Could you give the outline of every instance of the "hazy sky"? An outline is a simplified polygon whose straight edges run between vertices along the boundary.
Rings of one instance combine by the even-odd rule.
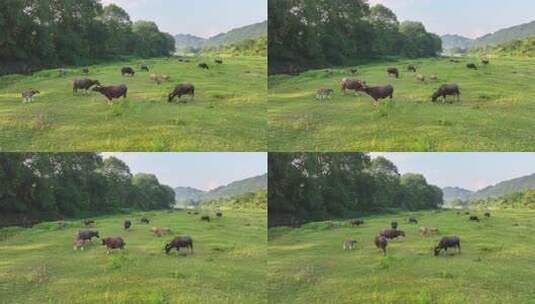
[[[148,20],[156,22],[160,29],[173,35],[181,33],[194,35],[207,38],[223,32],[227,32],[231,29],[267,20],[267,0],[102,0],[103,4],[114,3],[126,10],[133,20]]]
[[[426,27],[430,31],[441,35],[446,34],[460,34],[467,37],[475,38],[485,34],[494,32],[500,29],[528,22],[535,20],[535,1],[531,0],[370,0],[369,3],[381,3],[393,10],[401,21],[407,20],[422,21]]]
[[[407,173],[420,173],[424,175],[429,183],[442,187],[451,186],[456,186],[471,190],[478,190],[487,186],[496,184],[502,181],[535,173],[535,153],[372,153],[372,156],[382,155],[393,162],[398,168],[402,174]]]
[[[104,157],[114,156],[124,161],[130,168],[133,173],[148,173],[155,174],[161,183],[174,187],[181,186],[188,186],[203,190],[209,190],[242,179],[264,174],[267,172],[267,153],[103,153]]]

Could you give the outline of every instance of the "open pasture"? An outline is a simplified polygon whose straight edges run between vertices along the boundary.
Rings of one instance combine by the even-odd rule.
[[[489,65],[483,65],[478,58],[458,58],[458,63],[450,62],[449,58],[394,61],[368,64],[360,66],[307,71],[298,76],[273,76],[269,78],[269,91],[268,118],[269,129],[268,144],[270,151],[472,151],[532,151],[535,146],[535,133],[532,129],[535,124],[535,59],[491,58]],[[344,95],[340,88],[340,82],[344,77],[365,80],[369,86],[390,84],[395,88],[393,102],[383,100],[379,106],[373,105],[373,99],[361,92],[357,94],[349,91]],[[431,96],[437,88],[446,83],[458,83],[461,91],[461,101],[457,103],[453,97],[448,98],[449,103],[431,102]],[[335,89],[331,98],[322,101],[316,100],[316,91],[323,88]],[[389,77],[386,72],[389,67],[399,68],[400,78]],[[407,71],[408,64],[416,65],[417,73]],[[474,70],[466,68],[467,63],[475,63],[479,69]],[[418,73],[426,77],[425,82],[417,81]],[[350,70],[355,68],[359,71],[353,76]],[[438,80],[431,80],[431,75],[436,75]]]
[[[57,222],[39,224],[30,229],[8,228],[0,230],[0,303],[238,303],[267,303],[265,282],[266,264],[266,219],[265,210],[245,210],[241,211],[223,210],[222,218],[217,218],[214,211],[204,210],[198,215],[189,215],[186,211],[166,212],[154,212],[97,217],[95,227],[86,228],[100,231],[100,239],[93,239],[93,245],[88,245],[84,251],[73,251],[73,239],[78,230],[85,230],[81,221],[66,222],[66,227],[60,228]],[[179,255],[174,250],[167,256],[164,251],[164,245],[178,235],[188,235],[192,237],[194,250],[191,256],[188,250],[181,249]],[[120,236],[127,242],[124,251],[113,251],[107,256],[105,247],[101,246],[101,239]],[[153,226],[171,228],[172,235],[156,237],[150,231]],[[123,223],[128,218],[133,224],[131,231],[124,231]],[[211,222],[200,221],[200,216],[210,214]],[[143,215],[151,220],[150,224],[141,224],[140,220]]]
[[[249,56],[229,57],[223,57],[224,64],[216,64],[213,57],[195,57],[189,62],[180,62],[175,58],[136,60],[89,66],[89,74],[84,76],[82,67],[69,69],[65,76],[60,76],[59,69],[39,71],[31,76],[13,75],[0,77],[0,151],[223,151],[265,151],[267,126],[266,117],[266,58]],[[74,79],[84,77],[96,79],[104,86],[124,84],[128,86],[127,98],[116,100],[112,106],[107,104],[107,99],[98,92],[73,94],[72,83]],[[196,88],[195,101],[190,101],[189,95],[182,99],[188,103],[168,103],[167,97],[178,83],[191,82]],[[22,103],[21,91],[31,88],[41,92],[29,103]],[[149,79],[151,73],[170,76],[170,80],[158,85]],[[136,73],[134,77],[121,77],[121,67],[133,67]],[[208,63],[209,70],[199,68],[198,63]],[[140,70],[142,64],[148,65],[150,72]]]
[[[483,212],[470,211],[480,218],[480,222],[470,222],[464,212],[459,215],[454,211],[432,211],[363,217],[364,224],[358,227],[352,227],[347,220],[319,222],[306,224],[297,229],[273,228],[269,230],[268,253],[268,287],[270,300],[274,303],[432,303],[436,304],[493,303],[532,303],[535,296],[535,285],[533,267],[535,260],[535,226],[533,210],[492,210],[490,218],[483,217]],[[374,244],[374,236],[384,229],[389,228],[392,220],[398,220],[400,230],[405,231],[407,237],[389,241],[386,257]],[[432,249],[442,237],[452,235],[460,236],[462,249],[460,255],[454,250],[434,257]],[[435,227],[439,229],[438,235],[421,236],[418,231],[420,226]],[[345,239],[353,239],[358,242],[354,251],[343,251],[342,244]],[[409,216],[415,216],[419,224],[406,223]]]

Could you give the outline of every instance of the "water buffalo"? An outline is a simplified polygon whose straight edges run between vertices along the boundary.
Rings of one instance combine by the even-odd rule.
[[[410,72],[416,72],[417,70],[416,66],[412,64],[410,64],[409,66],[408,64],[407,70]]]
[[[130,220],[125,220],[124,223],[124,229],[127,230],[131,228],[132,224]]]
[[[88,93],[87,92],[91,87],[96,85],[99,86],[101,85],[99,81],[97,80],[93,80],[88,78],[85,78],[81,79],[75,79],[73,82],[73,95],[77,93],[79,89],[85,90],[85,93]]]
[[[149,67],[145,64],[144,64],[140,66],[140,70],[143,71],[149,72]]]
[[[450,248],[457,248],[460,254],[461,250],[460,239],[456,236],[446,236],[441,239],[437,246],[434,247],[434,256],[438,256],[441,250],[444,250],[447,254],[447,249]]]
[[[84,225],[87,226],[94,224],[95,224],[95,221],[91,219],[87,219],[83,221]]]
[[[357,227],[364,224],[364,221],[359,219],[353,219],[355,220],[351,220],[350,223],[352,227],[358,226]]]
[[[477,67],[474,63],[469,63],[465,66],[469,69],[473,69],[475,70],[479,69]]]
[[[164,235],[166,235],[171,233],[171,229],[169,228],[163,228],[153,227],[152,226],[151,231],[155,236],[160,237]]]
[[[485,211],[484,216],[488,218],[491,216],[490,213],[491,212],[486,212]]]
[[[127,98],[127,93],[128,89],[126,85],[122,84],[123,85],[115,86],[107,86],[105,87],[101,86],[97,86],[92,89],[94,91],[99,92],[103,95],[108,99],[108,103],[112,104],[110,103],[114,100],[112,99],[117,99],[123,97],[123,98]]]
[[[388,239],[395,239],[401,236],[404,237],[406,236],[405,232],[403,231],[398,230],[394,229],[385,229],[379,234],[381,235]]]
[[[222,217],[223,213],[222,215],[222,212],[216,212],[216,216],[218,217]]]
[[[366,84],[364,81],[351,79],[345,78],[343,78],[341,82],[341,89],[345,95],[347,89],[348,90],[361,91],[364,87]]]
[[[388,86],[382,86],[370,87],[366,86],[361,90],[363,91],[367,94],[374,99],[375,103],[376,103],[381,99],[389,98],[392,100],[394,92],[394,88],[390,85],[386,85]]]
[[[195,86],[189,83],[182,83],[178,85],[177,85],[173,91],[168,96],[168,102],[172,102],[175,97],[178,97],[179,101],[183,95],[190,95],[193,100],[195,96]]]
[[[89,68],[85,67],[87,68],[84,68],[82,69],[82,73],[87,75],[88,73],[89,75]]]
[[[480,221],[479,217],[473,215],[469,217],[469,221],[471,221],[480,222]]]
[[[487,65],[491,62],[487,59],[483,59],[481,62],[483,63],[481,64]]]
[[[122,250],[126,244],[122,238],[120,237],[115,238],[111,237],[109,237],[102,240],[102,245],[107,247],[107,254],[111,253],[110,252],[110,250],[117,249],[118,249]]]
[[[418,224],[418,222],[416,218],[414,217],[409,217],[408,219],[408,223],[413,224]]]
[[[384,255],[386,256],[386,248],[388,244],[388,243],[387,239],[383,236],[381,235],[377,235],[375,238],[374,242],[377,248],[381,249],[382,250]]]
[[[395,78],[399,78],[399,70],[396,68],[388,68],[387,70],[387,74],[390,76],[395,76]]]
[[[391,224],[391,228],[393,229],[397,229],[398,227],[398,222],[396,221],[392,221]]]
[[[25,89],[27,90],[23,90],[22,93],[23,103],[33,102],[33,96],[41,93],[37,90],[33,89]]]
[[[218,64],[223,64],[223,60],[221,59],[217,59],[213,61]]]
[[[99,238],[99,232],[97,231],[93,231],[87,230],[85,231],[79,231],[77,237],[77,239],[84,240],[88,240],[92,242],[92,238],[94,237]]]
[[[209,70],[209,66],[205,63],[202,63],[198,64],[198,66],[199,68]]]
[[[133,68],[129,67],[123,67],[121,70],[121,75],[124,76],[134,76],[135,74],[135,70],[134,72]]]
[[[201,221],[205,221],[210,222],[210,217],[208,216],[201,216]]]
[[[187,236],[179,236],[174,239],[170,242],[165,245],[165,250],[166,254],[169,254],[170,250],[174,248],[179,252],[180,248],[188,248],[190,249],[190,253],[193,254],[193,242],[191,237]]]
[[[348,250],[350,251],[354,249],[357,243],[357,241],[355,240],[345,240],[343,243],[343,248],[344,250]]]
[[[331,89],[327,88],[322,88],[318,90],[316,94],[316,99],[322,101],[320,100],[330,99],[331,95],[335,92]]]
[[[150,219],[146,217],[142,217],[140,220],[141,223],[148,224],[150,223]]]
[[[457,84],[445,84],[440,87],[437,91],[433,93],[432,97],[432,101],[435,102],[437,101],[439,97],[442,97],[445,103],[447,95],[448,96],[456,96],[458,102],[460,99],[460,95],[461,95],[459,87]]]

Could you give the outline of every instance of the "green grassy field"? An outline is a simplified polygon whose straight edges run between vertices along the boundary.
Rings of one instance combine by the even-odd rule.
[[[490,219],[484,219],[479,223],[469,222],[466,215],[458,215],[453,211],[412,213],[420,220],[418,225],[405,224],[405,219],[410,214],[376,216],[364,218],[365,224],[359,228],[351,228],[345,221],[337,221],[306,224],[299,229],[277,228],[269,230],[268,261],[268,295],[273,303],[428,303],[438,304],[453,303],[535,303],[535,284],[533,271],[535,242],[535,211],[494,211]],[[384,228],[389,228],[392,219],[399,219],[400,229],[406,232],[406,238],[390,241],[386,258],[374,244],[374,236]],[[458,235],[461,239],[462,251],[460,255],[451,252],[446,256],[433,257],[432,248],[444,235]],[[423,237],[418,234],[419,226],[436,226],[442,232],[436,236]],[[342,250],[342,241],[348,238],[358,240],[357,249],[351,252]]]
[[[0,303],[181,303],[267,303],[265,278],[266,268],[266,210],[254,210],[238,211],[224,210],[222,219],[213,218],[210,223],[201,222],[198,215],[189,215],[185,212],[154,212],[146,213],[152,220],[150,225],[138,224],[141,214],[111,216],[96,218],[96,229],[100,232],[101,237],[120,236],[125,239],[126,247],[124,251],[117,251],[107,255],[105,249],[97,240],[84,251],[74,251],[72,245],[75,233],[82,227],[80,221],[71,223],[66,229],[58,230],[58,223],[43,223],[31,229],[0,229]],[[165,243],[172,239],[175,235],[190,235],[194,242],[194,255],[178,255],[174,252],[168,256],[163,251]],[[156,238],[150,231],[151,226],[168,227],[174,231],[173,235]],[[124,232],[121,225],[125,219],[133,219],[133,230]]]
[[[72,79],[83,77],[81,69],[72,69],[67,77],[60,77],[57,70],[45,70],[30,76],[11,75],[0,78],[0,151],[244,151],[262,151],[266,150],[267,123],[266,119],[267,79],[266,73],[267,65],[265,57],[244,57],[225,57],[223,66],[213,63],[214,58],[195,58],[189,63],[182,63],[175,59],[138,60],[90,66],[90,78],[97,79],[104,85],[126,84],[129,88],[128,98],[109,106],[103,96],[96,92],[86,95],[72,96]],[[192,82],[196,87],[196,100],[187,104],[167,103],[167,96],[179,82]],[[31,104],[22,104],[21,90],[33,87],[41,92]],[[169,75],[171,80],[158,86],[148,78],[151,73]],[[120,76],[120,69],[124,66],[132,66],[137,72],[134,78]],[[208,72],[197,67],[199,62],[207,62],[211,68]],[[151,72],[140,72],[139,67],[142,62],[150,66]]]
[[[466,69],[466,63],[474,62],[481,66],[478,59],[463,58],[460,63],[452,63],[443,58],[368,64],[358,67],[359,73],[354,77],[348,72],[350,68],[308,71],[298,76],[270,76],[270,95],[268,105],[269,132],[268,143],[270,151],[492,151],[532,151],[535,147],[535,72],[535,59],[492,59],[491,64],[476,71]],[[392,84],[395,89],[393,102],[384,102],[379,106],[373,106],[373,99],[362,93],[358,96],[349,92],[344,96],[340,90],[340,80],[345,77],[363,79],[370,85],[381,85]],[[443,83],[458,83],[462,94],[461,103],[445,104],[432,104],[431,94]],[[434,74],[438,75],[438,82],[428,81],[424,84],[417,81],[415,73],[405,72],[409,62],[417,65],[418,73],[428,77]],[[315,100],[316,91],[321,88],[333,88],[335,93],[330,102],[320,102]],[[386,67],[399,67],[401,74],[400,79],[389,78],[386,74]]]

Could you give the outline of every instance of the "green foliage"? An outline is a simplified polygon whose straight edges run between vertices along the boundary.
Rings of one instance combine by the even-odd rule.
[[[414,210],[438,208],[443,204],[442,192],[438,187],[429,185],[423,176],[415,174],[408,174],[400,176],[395,165],[386,159],[381,157],[371,160],[367,154],[361,153],[270,153],[268,157],[269,181],[268,197],[269,203],[269,226],[299,224],[303,222],[341,217],[349,218],[368,213],[374,213],[392,209]]]
[[[517,192],[509,193],[505,195],[498,197],[491,197],[484,199],[476,199],[469,201],[470,207],[481,208],[526,208],[535,209],[535,188],[522,192]]]
[[[0,37],[0,63],[10,63],[6,70],[0,70],[0,74],[15,72],[25,72],[43,67],[62,65],[86,65],[97,60],[112,58],[123,55],[155,56],[170,55],[175,49],[173,36],[165,33],[161,33],[154,23],[142,21],[132,24],[128,15],[123,9],[113,4],[104,7],[99,0],[61,0],[52,2],[39,0],[13,0],[0,2],[0,23],[2,30]]]
[[[50,217],[79,216],[89,212],[94,214],[111,212],[123,208],[130,208],[146,210],[169,208],[174,204],[174,192],[170,187],[160,184],[154,176],[143,174],[131,175],[128,166],[121,161],[113,157],[104,161],[100,155],[95,153],[0,153],[0,160],[0,212],[9,214],[25,213],[35,218]],[[69,223],[53,223],[40,228],[47,230],[55,230],[67,228]]]
[[[269,2],[268,12],[269,16],[269,52],[270,56],[269,73],[296,72],[308,68],[329,65],[339,65],[351,62],[368,60],[380,56],[391,56],[400,55],[412,58],[426,56],[436,56],[442,49],[441,41],[439,37],[426,31],[421,23],[411,22],[404,22],[400,24],[395,14],[389,9],[382,5],[370,6],[365,0],[343,1],[305,0],[274,0]]]
[[[202,50],[203,53],[209,55],[216,55],[245,56],[267,56],[267,37],[261,37],[263,38],[244,40],[235,44],[226,45],[215,47],[207,47]]]
[[[535,37],[531,37],[526,39],[518,40],[514,40],[508,43],[503,44],[493,47],[489,47],[475,48],[471,50],[471,53],[481,56],[518,57],[535,58]]]
[[[246,193],[230,198],[223,198],[211,200],[201,203],[202,207],[218,208],[231,209],[267,209],[267,191],[259,191],[257,192],[250,192]]]

